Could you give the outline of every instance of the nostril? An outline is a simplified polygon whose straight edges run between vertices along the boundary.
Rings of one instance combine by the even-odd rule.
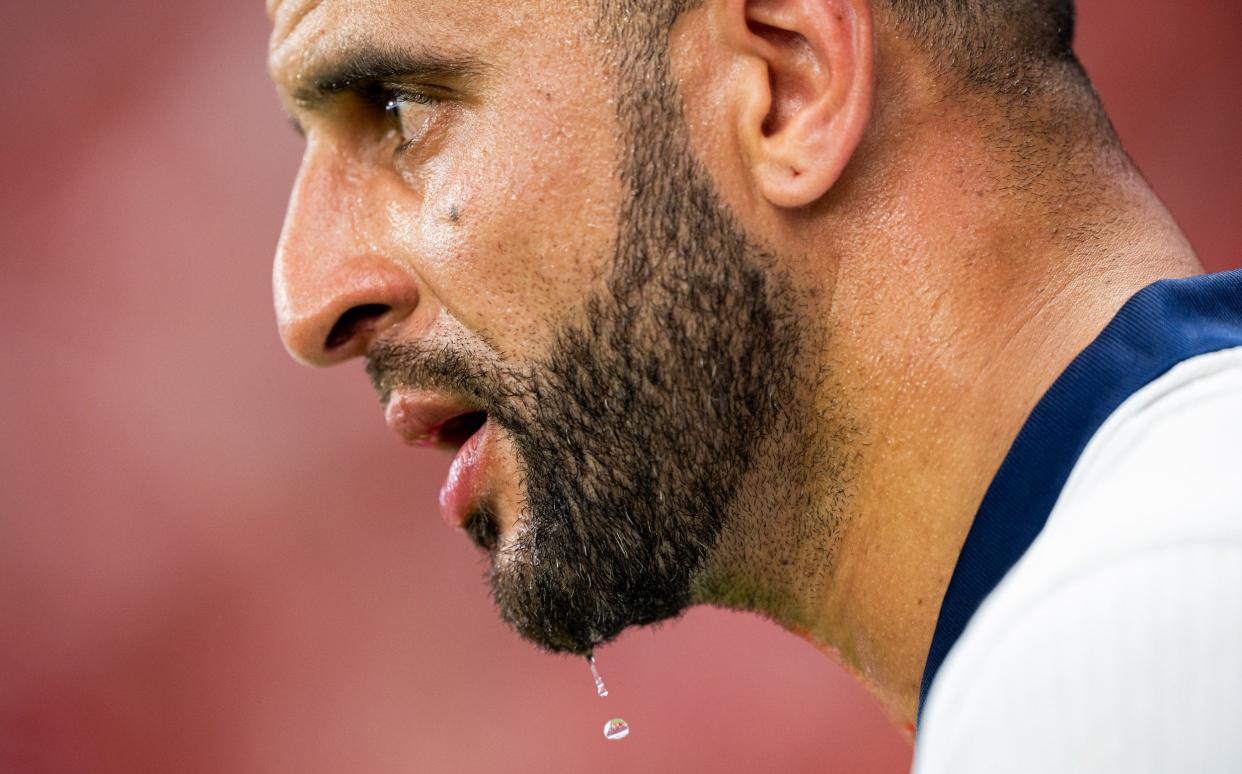
[[[328,335],[324,343],[325,350],[330,351],[348,343],[360,333],[372,330],[380,318],[391,310],[390,306],[382,304],[364,304],[350,308],[338,318]]]

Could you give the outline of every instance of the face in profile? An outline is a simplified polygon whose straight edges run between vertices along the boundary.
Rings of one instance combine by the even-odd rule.
[[[749,581],[730,569],[748,550],[770,550],[775,537],[755,530],[799,478],[791,448],[805,448],[806,419],[796,408],[810,378],[800,363],[814,331],[800,314],[778,257],[742,230],[691,146],[665,55],[668,21],[636,14],[621,28],[601,3],[533,3],[283,0],[274,7],[271,73],[308,143],[276,259],[275,282],[282,334],[293,355],[321,366],[362,356],[394,428],[412,442],[448,447],[456,456],[441,495],[443,515],[490,555],[490,584],[502,617],[526,638],[549,650],[586,653],[627,627],[673,617],[694,601],[740,600]]]

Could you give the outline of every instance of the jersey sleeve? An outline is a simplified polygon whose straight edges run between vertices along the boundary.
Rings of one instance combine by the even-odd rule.
[[[1232,530],[1225,535],[1196,534],[1193,538],[1141,550],[1063,580],[1032,604],[1009,612],[1007,625],[972,649],[970,662],[959,664],[951,684],[938,686],[935,706],[920,728],[915,770],[919,774],[969,774],[1075,772],[1198,772],[1206,774],[1242,772],[1242,542]]]

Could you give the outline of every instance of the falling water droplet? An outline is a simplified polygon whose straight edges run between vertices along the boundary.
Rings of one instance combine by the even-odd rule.
[[[605,724],[603,732],[606,739],[614,741],[626,738],[630,732],[630,727],[624,719],[614,717]],[[587,654],[588,661],[598,696],[603,698],[609,695],[602,678],[599,673],[593,654]]]
[[[621,740],[628,736],[630,732],[630,728],[628,724],[624,719],[619,718],[615,718],[608,721],[605,725],[603,731],[605,738],[611,741]]]
[[[601,676],[598,671],[594,657],[592,654],[588,659],[592,676],[595,684],[598,696],[602,698],[608,696],[608,691]]]

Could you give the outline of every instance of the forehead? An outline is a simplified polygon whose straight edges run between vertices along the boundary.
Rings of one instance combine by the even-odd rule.
[[[278,86],[289,86],[322,61],[354,47],[418,50],[448,58],[468,56],[501,67],[513,61],[546,57],[558,47],[580,39],[586,29],[588,0],[490,0],[267,0],[267,10],[273,26],[269,46],[269,68]]]

